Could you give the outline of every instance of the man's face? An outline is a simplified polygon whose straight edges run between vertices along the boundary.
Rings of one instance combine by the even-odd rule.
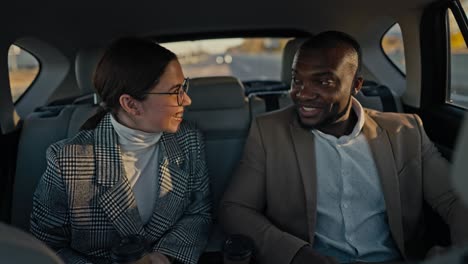
[[[360,89],[360,82],[355,80],[358,60],[356,52],[348,47],[344,46],[342,47],[300,50],[295,56],[292,67],[291,97],[296,107],[301,124],[305,127],[310,128],[324,128],[335,123],[346,120],[349,116],[351,95]]]

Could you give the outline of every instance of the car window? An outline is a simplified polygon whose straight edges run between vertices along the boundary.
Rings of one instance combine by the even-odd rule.
[[[402,32],[399,24],[395,23],[384,35],[382,38],[381,43],[382,48],[388,59],[404,74],[406,73],[405,62],[404,48]]]
[[[9,75],[10,87],[12,92],[13,102],[16,102],[21,96],[30,86],[38,75],[40,68],[39,62],[32,54],[16,45],[11,45],[8,51],[8,61]]]
[[[447,93],[446,101],[451,104],[466,108],[468,108],[468,49],[464,38],[456,20],[450,8],[447,13],[449,26],[450,60],[450,84]],[[466,10],[468,9],[468,0],[460,1],[466,14]]]
[[[243,81],[258,80],[280,80],[281,72],[281,60],[284,47],[289,38],[228,38],[226,39],[216,39],[189,41],[166,43],[161,44],[177,54],[183,68],[185,75],[189,77],[194,77],[232,75],[237,77]]]

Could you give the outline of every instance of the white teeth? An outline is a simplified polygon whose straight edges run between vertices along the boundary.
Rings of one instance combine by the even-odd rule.
[[[302,109],[305,111],[310,112],[315,110],[318,108],[308,107],[304,107],[303,105]]]

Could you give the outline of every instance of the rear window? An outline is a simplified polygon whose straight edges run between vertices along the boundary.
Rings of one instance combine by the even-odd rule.
[[[394,65],[396,67],[404,74],[406,74],[404,48],[403,38],[401,29],[398,23],[396,23],[385,33],[382,39],[381,44],[383,50],[385,54],[388,58]]]
[[[8,52],[8,59],[9,77],[11,92],[12,92],[13,102],[16,102],[25,92],[30,86],[36,78],[39,72],[40,68],[39,62],[32,54],[27,51],[16,45],[10,45]]]
[[[216,39],[163,43],[161,45],[176,53],[181,63],[185,75],[189,77],[196,77],[215,76],[230,75],[235,76],[243,81],[262,80],[266,80],[279,81],[281,74],[281,62],[283,49],[289,38],[229,38],[225,39]]]

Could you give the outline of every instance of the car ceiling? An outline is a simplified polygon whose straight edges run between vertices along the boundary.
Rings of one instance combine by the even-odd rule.
[[[326,1],[302,0],[277,1],[263,0],[216,1],[212,0],[188,1],[112,1],[108,0],[102,1],[65,1],[61,0],[43,1],[16,1],[11,0],[2,2],[0,17],[3,39],[13,42],[18,38],[33,37],[61,47],[96,45],[124,35],[150,35],[155,36],[234,31],[248,31],[276,29],[283,29],[286,34],[290,28],[311,33],[329,29],[342,30],[352,34],[359,34],[364,25],[377,23],[387,16],[389,21],[395,21],[399,17],[415,10],[419,10],[431,0],[394,0],[390,1],[358,0],[352,1],[330,0]]]

